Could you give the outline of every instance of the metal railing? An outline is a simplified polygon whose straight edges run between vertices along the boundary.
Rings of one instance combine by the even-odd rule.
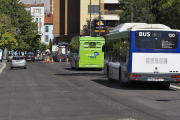
[[[104,12],[105,16],[107,14],[120,14],[121,10],[110,11],[106,10]]]

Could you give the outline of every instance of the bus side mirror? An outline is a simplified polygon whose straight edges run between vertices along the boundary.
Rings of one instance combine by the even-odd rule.
[[[102,52],[105,52],[105,45],[103,45],[102,48]]]

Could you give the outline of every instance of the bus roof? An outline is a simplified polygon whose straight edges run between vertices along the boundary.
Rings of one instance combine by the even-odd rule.
[[[104,37],[80,37],[80,41],[93,40],[105,40]]]
[[[83,37],[77,36],[73,38],[72,38],[71,42],[75,42],[76,40],[76,42],[81,41],[93,40],[97,41],[95,40],[100,41],[98,40],[102,41],[100,40],[105,41],[105,38],[103,37],[95,37],[87,36]]]
[[[125,24],[121,24],[116,27],[110,34],[112,33],[116,33],[128,30],[131,30],[134,29],[132,30],[137,29],[135,30],[140,29],[157,29],[170,30],[171,28],[165,25],[161,24],[154,24],[140,23],[123,23]]]

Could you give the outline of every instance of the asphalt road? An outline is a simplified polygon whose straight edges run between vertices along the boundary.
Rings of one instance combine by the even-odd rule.
[[[119,86],[118,82],[112,83],[108,83],[107,78],[104,78],[103,71],[87,70],[80,70],[76,71],[71,69],[69,63],[65,62],[57,63],[46,63],[42,61],[38,61],[34,62],[28,62],[27,69],[17,68],[10,70],[10,62],[6,63],[6,67],[0,74],[0,120],[180,120],[180,113],[179,115],[180,108],[180,90],[177,88],[171,88],[167,90],[163,90],[158,88],[158,86],[147,84],[140,84],[126,85],[122,87]]]

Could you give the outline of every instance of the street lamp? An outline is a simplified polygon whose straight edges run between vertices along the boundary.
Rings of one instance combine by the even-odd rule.
[[[101,19],[100,12],[100,6],[101,0],[99,0],[99,37],[100,35],[100,25],[101,27],[100,20]]]
[[[91,0],[90,1],[90,37],[91,35]]]

